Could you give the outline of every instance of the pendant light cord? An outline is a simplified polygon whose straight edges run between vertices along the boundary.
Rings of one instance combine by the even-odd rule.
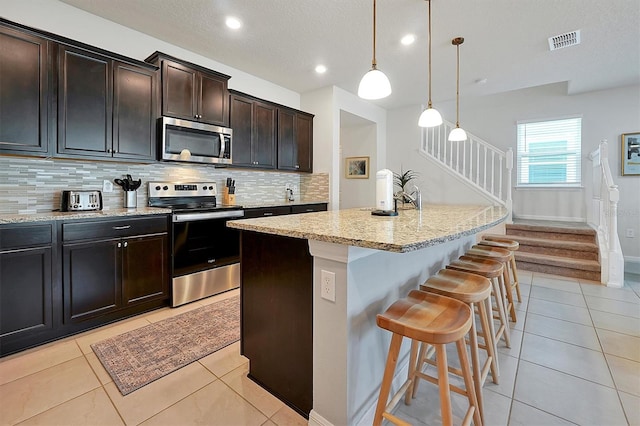
[[[461,45],[457,44],[457,75],[456,96],[456,127],[459,127],[459,66],[460,56],[459,52],[460,46]]]
[[[432,108],[432,101],[431,92],[432,88],[431,83],[432,77],[431,60],[432,50],[431,27],[431,0],[427,0],[428,2],[428,38],[429,36],[428,45],[428,109]]]
[[[373,0],[373,52],[372,65],[372,69],[376,69],[377,65],[376,58],[376,0]]]

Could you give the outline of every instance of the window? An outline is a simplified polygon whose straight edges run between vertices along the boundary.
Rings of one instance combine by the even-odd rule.
[[[579,186],[581,182],[581,117],[533,122],[517,122],[517,186]]]

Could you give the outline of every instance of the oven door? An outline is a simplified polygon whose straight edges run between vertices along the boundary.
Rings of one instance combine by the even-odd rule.
[[[239,262],[240,245],[239,231],[226,226],[226,221],[244,217],[244,210],[227,210],[216,212],[188,213],[173,214],[173,278]]]

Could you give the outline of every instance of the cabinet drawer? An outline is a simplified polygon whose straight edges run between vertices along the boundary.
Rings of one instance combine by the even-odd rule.
[[[315,204],[299,205],[291,206],[291,212],[292,214],[303,213],[323,211],[327,211],[327,205],[326,203],[322,203],[320,204]]]
[[[290,206],[279,206],[281,207],[259,208],[245,209],[245,214],[244,218],[254,218],[265,217],[290,214]]]
[[[30,247],[45,245],[50,245],[52,242],[52,226],[50,223],[44,224],[32,224],[18,225],[20,226],[10,225],[0,227],[0,250],[16,249]]]
[[[135,235],[159,233],[167,232],[168,228],[168,216],[162,214],[161,216],[150,218],[132,218],[113,220],[106,220],[75,222],[64,223],[62,226],[62,242],[92,239],[125,237]]]

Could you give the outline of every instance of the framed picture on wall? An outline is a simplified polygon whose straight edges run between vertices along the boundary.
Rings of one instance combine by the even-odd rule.
[[[364,157],[345,157],[345,177],[351,179],[369,179],[369,157],[368,156]]]
[[[622,162],[621,171],[623,176],[628,175],[640,175],[640,132],[633,133],[621,134],[621,158]]]

